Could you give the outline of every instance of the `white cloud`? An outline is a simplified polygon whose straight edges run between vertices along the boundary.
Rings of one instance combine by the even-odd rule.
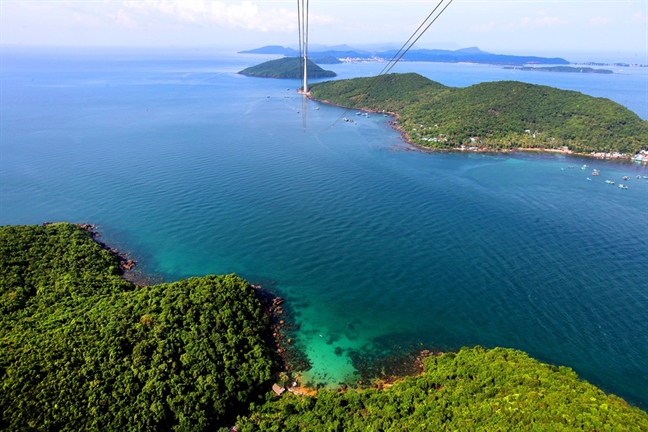
[[[532,23],[532,19],[528,17],[525,17],[521,19],[519,23],[519,26],[523,27],[527,27],[528,26]]]
[[[591,19],[590,19],[588,23],[590,26],[597,27],[602,27],[612,22],[610,18],[604,17],[596,17]]]
[[[510,23],[504,26],[505,29],[519,29],[523,28],[527,29],[531,28],[548,27],[555,27],[564,25],[568,24],[568,20],[562,19],[558,17],[553,17],[547,16],[544,12],[540,12],[541,17],[533,18],[526,16],[522,18],[518,21]]]
[[[133,29],[138,27],[138,23],[136,19],[135,19],[129,14],[122,9],[120,9],[114,14],[109,15],[115,22],[118,26],[124,28],[129,29]]]
[[[646,24],[648,23],[648,16],[644,15],[642,11],[639,11],[632,15],[632,21],[633,23]]]
[[[495,22],[491,20],[487,23],[482,24],[474,27],[472,29],[477,32],[490,32],[494,30],[495,26]]]
[[[539,18],[535,20],[535,22],[538,26],[545,27],[554,27],[568,24],[568,21],[566,20],[561,19],[557,17],[548,17],[544,16],[546,17]]]
[[[93,16],[83,13],[77,12],[72,12],[72,24],[76,24],[89,27],[95,27],[99,25],[101,21],[97,17]]]
[[[161,15],[172,22],[190,25],[209,25],[216,24],[223,27],[234,28],[262,32],[291,32],[296,31],[297,23],[296,11],[284,8],[265,8],[258,2],[243,1],[235,3],[231,2],[202,0],[146,0],[142,1],[127,1],[123,3],[125,8],[141,16],[152,17],[156,15]],[[333,22],[332,17],[311,15],[311,23],[328,23]]]

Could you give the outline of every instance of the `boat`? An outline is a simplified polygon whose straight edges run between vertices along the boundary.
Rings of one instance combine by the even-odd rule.
[[[630,179],[629,176],[623,176],[623,180],[626,181],[628,181]]]
[[[610,180],[606,180],[605,183],[607,184],[614,185],[615,183],[615,182]]]
[[[595,169],[594,169],[591,174],[591,175],[595,176],[599,176],[599,171]]]
[[[587,181],[591,181],[592,179],[588,177],[589,178],[586,178]]]
[[[575,166],[571,165],[567,167],[570,169],[573,169],[574,167]]]
[[[585,164],[585,166],[584,164],[581,168],[581,170],[584,170],[589,166]]]
[[[619,184],[618,187],[622,189],[628,189],[628,186],[624,184]]]

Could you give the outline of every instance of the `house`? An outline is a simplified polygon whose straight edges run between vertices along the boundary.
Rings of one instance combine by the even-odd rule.
[[[285,388],[275,383],[274,385],[273,383],[272,390],[279,396],[280,396],[285,392]]]

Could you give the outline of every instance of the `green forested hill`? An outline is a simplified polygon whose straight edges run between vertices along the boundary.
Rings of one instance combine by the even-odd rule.
[[[117,259],[93,240],[88,232],[72,224],[60,223],[44,226],[0,226],[0,429],[12,431],[131,430],[225,431],[236,423],[239,431],[264,430],[282,431],[449,430],[573,430],[648,431],[648,414],[582,381],[570,369],[542,364],[515,350],[472,348],[425,359],[425,375],[407,378],[385,390],[370,389],[341,392],[323,390],[315,397],[286,394],[280,399],[268,392],[273,363],[271,352],[263,337],[269,321],[251,285],[234,275],[195,278],[147,287],[137,287],[120,278]]]
[[[370,389],[344,392],[321,390],[316,397],[297,396],[290,394],[279,399],[273,397],[248,417],[238,419],[239,431],[453,431],[521,431],[525,430],[546,431],[648,431],[648,414],[636,408],[629,407],[622,399],[606,395],[596,387],[579,379],[571,369],[539,363],[520,351],[500,348],[489,350],[477,347],[425,359],[425,374],[415,377],[409,377],[385,390]]]
[[[399,125],[415,144],[437,148],[456,148],[463,145],[491,149],[544,148],[550,149],[565,146],[576,152],[615,152],[633,154],[648,147],[648,124],[627,108],[605,98],[596,98],[577,92],[512,81],[482,83],[465,88],[447,87],[416,74],[388,74],[366,93],[367,87],[374,78],[362,78],[314,84],[310,90],[314,98],[349,107],[394,112],[400,115]]]
[[[303,65],[300,58],[296,57],[287,57],[265,62],[258,65],[247,68],[239,72],[239,74],[256,77],[281,78],[301,78],[303,71]],[[328,78],[337,76],[336,72],[325,70],[310,60],[308,60],[307,68],[309,78]]]
[[[34,430],[204,430],[224,423],[235,415],[270,378],[271,353],[262,336],[268,322],[260,303],[249,284],[235,276],[209,276],[149,287],[135,287],[117,276],[116,259],[91,239],[89,233],[71,224],[56,224],[45,227],[0,227],[0,294],[2,313],[0,320],[0,429],[19,431]]]

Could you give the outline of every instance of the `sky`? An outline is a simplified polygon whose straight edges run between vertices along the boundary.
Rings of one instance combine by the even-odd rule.
[[[148,0],[138,1],[94,0],[75,1],[53,0],[0,0],[0,45],[47,46],[180,47],[184,46],[247,49],[268,45],[297,46],[297,1],[266,1]],[[525,0],[454,0],[416,45],[422,48],[456,48],[477,46],[487,52],[549,56],[584,53],[613,53],[627,61],[648,64],[648,0],[561,0],[547,1]],[[315,44],[359,46],[386,43],[403,44],[439,1],[379,0],[311,0],[310,5],[310,42]]]

